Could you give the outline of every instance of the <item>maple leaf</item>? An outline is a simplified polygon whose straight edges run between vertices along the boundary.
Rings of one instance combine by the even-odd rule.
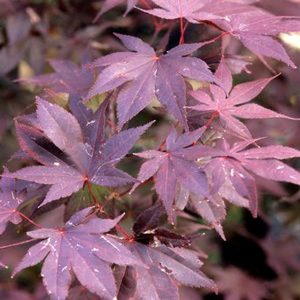
[[[269,146],[256,148],[246,149],[253,141],[241,142],[236,143],[230,148],[227,142],[223,140],[222,149],[218,148],[212,148],[208,146],[196,146],[199,156],[211,157],[211,160],[207,163],[205,168],[212,183],[212,191],[218,193],[231,202],[240,206],[249,207],[254,216],[257,214],[257,194],[255,180],[251,173],[270,180],[289,182],[300,186],[300,173],[294,169],[279,160],[300,157],[300,151],[292,148],[279,145]]]
[[[260,1],[261,0],[222,0],[222,1],[235,3],[244,4],[253,4]]]
[[[87,289],[86,288],[79,285],[79,286],[72,287],[69,291],[67,300],[77,299],[88,300],[99,300],[99,297],[96,295],[92,293]]]
[[[238,269],[233,267],[228,268],[224,269],[215,268],[212,270],[216,277],[216,281],[220,292],[225,295],[227,300],[240,300],[244,299],[251,300],[260,300],[268,297],[269,293],[268,288],[264,282],[257,281],[249,276]]]
[[[32,158],[42,164],[49,166],[61,161],[66,155],[50,141],[43,131],[35,114],[23,116],[15,118],[15,125],[17,133],[17,137],[22,150]],[[75,94],[73,93],[69,100],[69,106],[73,115],[77,120],[80,126],[85,144],[91,149],[98,147],[104,143],[105,139],[105,127],[106,119],[105,115],[108,105],[109,98],[105,99],[95,113],[80,102],[80,94]],[[97,147],[96,144],[100,144]]]
[[[115,135],[103,144],[101,141],[103,137],[102,130],[104,126],[99,126],[99,132],[93,131],[94,139],[92,145],[88,143],[90,140],[84,141],[82,131],[78,122],[74,116],[62,108],[41,99],[37,97],[37,121],[40,128],[48,139],[62,152],[67,154],[71,161],[67,163],[58,157],[54,158],[54,155],[36,143],[34,139],[36,132],[29,131],[26,141],[23,136],[21,145],[28,154],[34,159],[43,164],[43,166],[26,167],[9,175],[12,177],[51,186],[43,203],[44,204],[63,197],[69,196],[79,190],[88,182],[104,186],[119,186],[134,182],[136,181],[126,173],[114,167],[128,152],[137,140],[153,122],[141,127],[125,130]]]
[[[0,217],[0,234],[2,234],[6,228],[8,222],[15,224],[19,224],[22,220],[20,215],[17,210],[17,209],[21,204],[35,196],[43,194],[36,185],[31,186],[27,184],[23,181],[16,180],[12,178],[2,177],[0,181],[0,210],[1,208]],[[11,174],[6,168],[3,176],[8,176]]]
[[[135,220],[135,222],[133,226],[133,230],[135,234],[137,236],[142,233],[157,228],[160,220],[163,214],[163,208],[160,202],[157,202],[156,204],[145,210],[141,213],[138,216]]]
[[[24,12],[20,12],[9,16],[7,19],[6,29],[9,40],[9,45],[11,46],[29,37],[31,27],[32,27],[29,16]]]
[[[130,265],[137,264],[141,264],[130,252],[130,251],[119,242],[118,239],[104,234],[112,229],[120,220],[122,216],[113,220],[109,219],[88,218],[88,215],[92,212],[92,208],[86,208],[73,215],[63,228],[59,229],[52,229],[48,228],[27,232],[30,237],[44,240],[30,248],[20,263],[14,271],[13,275],[26,268],[34,265],[45,259],[42,269],[42,273],[43,281],[48,293],[55,299],[66,299],[71,281],[71,271],[72,269],[80,283],[91,291],[104,299],[113,299],[116,295],[116,289],[114,277],[109,264]]]
[[[23,202],[23,199],[18,197],[14,192],[6,193],[0,192],[0,207],[1,211],[0,216],[0,233],[1,235],[4,231],[8,222],[10,222],[14,224],[16,224],[21,223],[22,219],[18,213],[16,213],[16,210],[19,205]]]
[[[186,89],[184,77],[196,80],[214,82],[215,78],[204,61],[195,57],[186,57],[201,47],[206,43],[188,44],[180,45],[172,49],[166,54],[159,56],[155,53],[154,49],[140,39],[135,37],[117,34],[116,35],[131,52],[118,52],[100,58],[91,65],[97,67],[105,67],[96,80],[87,97],[90,98],[98,94],[104,93],[122,86],[117,98],[119,127],[121,127],[129,120],[147,106],[156,94],[158,99],[167,109],[181,124],[187,128],[186,116],[184,107],[186,102]]]
[[[8,289],[4,288],[6,289],[1,289],[0,293],[0,297],[3,299],[8,300],[12,300],[16,299],[21,300],[32,300],[32,294],[28,293],[29,292],[14,290]]]
[[[184,18],[192,23],[198,23],[202,20],[214,20],[220,18],[220,17],[213,14],[202,11],[202,9],[206,4],[210,2],[210,0],[178,0],[174,1],[156,0],[151,1],[161,8],[155,8],[150,10],[146,10],[140,9],[140,10],[152,15],[162,18],[167,19],[180,19]]]
[[[225,241],[226,240],[221,222],[226,218],[226,209],[225,204],[222,198],[219,194],[213,194],[206,198],[195,194],[190,194],[190,203],[197,213],[211,225]]]
[[[98,20],[103,14],[117,6],[127,2],[127,8],[125,13],[123,14],[126,15],[135,7],[139,0],[105,0],[103,4],[102,5],[100,12],[97,15],[94,20],[94,22]]]
[[[260,94],[265,87],[274,77],[262,79],[244,83],[237,85],[232,88],[232,76],[226,64],[222,60],[215,75],[222,83],[224,90],[214,85],[210,85],[210,94],[202,90],[192,91],[191,95],[200,103],[190,108],[202,112],[211,112],[214,117],[219,117],[221,122],[225,123],[225,128],[226,128],[242,137],[251,138],[251,134],[247,128],[243,123],[236,119],[236,117],[244,119],[257,119],[280,118],[294,120],[299,120],[282,114],[278,113],[254,103],[246,103],[248,102]]]
[[[206,178],[204,174],[194,161],[195,160],[195,156],[193,143],[197,142],[205,130],[206,128],[204,127],[197,130],[178,135],[175,129],[173,129],[166,139],[166,151],[150,150],[139,153],[135,153],[135,155],[149,160],[142,165],[138,175],[138,181],[143,182],[155,175],[155,188],[171,220],[173,215],[173,205],[175,197],[177,183],[185,187],[190,192],[206,196],[208,193],[208,187]],[[136,183],[133,188],[132,191],[140,184]]]
[[[292,270],[296,272],[300,271],[300,262],[299,257],[300,249],[300,245],[298,241],[294,239],[294,235],[286,234],[282,233],[275,237],[270,235],[265,239],[261,242],[261,245],[267,254],[267,260],[269,265],[275,270],[277,274],[279,274],[284,278]]]
[[[176,247],[170,248],[162,245],[154,247],[135,242],[128,246],[133,255],[140,259],[148,268],[136,265],[128,268],[133,268],[135,273],[133,276],[136,282],[136,290],[135,294],[141,299],[149,299],[149,293],[154,300],[165,299],[179,300],[178,284],[194,287],[203,287],[216,290],[216,287],[212,280],[209,279],[199,270],[202,265],[197,252],[183,248]]]
[[[15,68],[20,61],[26,50],[26,47],[20,45],[30,38],[30,31],[32,27],[29,16],[24,12],[21,11],[10,15],[7,17],[6,28],[6,33],[8,41],[8,44],[1,48],[0,53],[0,63],[1,65],[0,70],[0,74],[3,75],[9,72]]]
[[[225,241],[225,237],[221,223],[225,219],[226,215],[226,211],[225,204],[221,196],[211,190],[209,194],[206,198],[203,195],[192,193],[187,189],[180,185],[180,188],[176,195],[175,204],[178,209],[183,210],[185,207],[194,213],[197,213],[215,229]]]
[[[283,47],[274,37],[278,35],[279,33],[299,31],[300,23],[298,19],[294,17],[289,17],[275,16],[261,9],[248,5],[242,5],[234,3],[218,1],[220,2],[216,5],[208,5],[203,9],[210,13],[225,17],[224,19],[214,20],[213,22],[223,30],[241,41],[244,46],[257,55],[269,57],[282,61],[290,66],[297,68],[291,60]]]
[[[224,57],[224,60],[227,65],[231,71],[233,75],[242,73],[243,72],[250,74],[251,72],[248,67],[252,65],[252,60],[250,57],[246,57],[241,55],[231,55],[231,54]]]
[[[116,266],[116,268],[114,268],[114,275],[115,275],[118,292],[117,295],[117,299],[129,299],[135,295],[136,289],[135,271],[132,267],[128,266]]]
[[[69,93],[71,98],[77,96],[78,98],[82,98],[86,96],[88,89],[92,86],[94,79],[95,70],[87,67],[86,63],[90,62],[90,58],[86,57],[84,60],[84,64],[80,66],[77,65],[71,61],[67,60],[50,59],[49,62],[50,66],[53,68],[54,72],[49,74],[41,75],[28,79],[22,81],[31,83],[42,87],[46,87],[52,90],[57,93]]]

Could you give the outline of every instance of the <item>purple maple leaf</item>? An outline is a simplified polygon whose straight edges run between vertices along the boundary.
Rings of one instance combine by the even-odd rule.
[[[161,18],[168,19],[179,19],[184,18],[192,23],[198,23],[203,20],[212,20],[219,19],[220,17],[211,13],[202,10],[205,5],[211,1],[209,0],[179,0],[175,1],[157,0],[152,0],[153,4],[154,3],[161,8],[155,8],[150,10],[146,10],[140,9],[143,11],[150,14]]]
[[[182,285],[194,287],[205,287],[211,289],[216,289],[216,287],[212,280],[208,279],[200,270],[202,263],[199,259],[198,254],[194,251],[183,248],[169,248],[163,245],[155,247],[145,245],[136,242],[129,245],[129,250],[145,264],[148,268],[137,265],[129,268],[134,268],[135,272],[136,290],[136,295],[141,299],[149,299],[149,292],[155,300],[166,299],[179,300],[178,287],[178,283]]]
[[[113,220],[109,219],[88,218],[89,213],[93,212],[91,208],[86,208],[72,216],[62,229],[40,229],[26,233],[31,237],[44,240],[30,248],[20,263],[14,271],[14,275],[25,268],[35,265],[45,259],[42,269],[42,273],[43,281],[48,293],[55,299],[66,299],[72,279],[71,274],[72,269],[80,283],[91,291],[104,299],[113,299],[116,295],[116,289],[114,277],[111,268],[109,264],[129,265],[142,264],[139,260],[134,257],[129,250],[118,241],[118,238],[103,234],[109,231],[121,220],[122,216]]]
[[[0,233],[1,235],[4,231],[8,222],[10,222],[14,224],[18,224],[23,220],[17,212],[16,214],[16,210],[18,206],[22,203],[24,199],[20,198],[12,191],[13,192],[7,193],[0,192],[0,207],[1,211],[0,216]]]
[[[140,0],[104,0],[104,3],[103,3],[100,11],[95,18],[94,21],[97,21],[103,14],[117,6],[123,4],[127,2],[127,7],[126,11],[124,15],[127,15],[134,7],[138,2]]]
[[[260,243],[267,255],[268,259],[268,264],[275,270],[277,274],[279,274],[284,277],[292,270],[296,272],[300,271],[300,261],[299,259],[300,245],[293,235],[283,230],[279,235],[275,236],[269,235]]]
[[[36,76],[25,81],[42,87],[46,87],[52,90],[57,93],[69,93],[71,98],[76,96],[79,98],[85,97],[90,87],[92,86],[94,79],[95,70],[87,67],[85,65],[79,66],[72,62],[73,61],[65,60],[52,59],[48,62],[55,72],[48,74]]]
[[[54,146],[47,136],[44,132],[43,132],[35,113],[31,115],[23,116],[15,118],[15,125],[17,133],[17,137],[22,150],[28,154],[32,158],[33,158],[42,164],[48,165],[52,165],[56,162],[62,160],[53,154],[53,146]],[[94,149],[105,142],[105,127],[106,119],[105,114],[108,106],[109,100],[108,98],[103,102],[95,113],[82,104],[78,95],[73,95],[69,101],[69,106],[72,113],[75,117],[80,125],[84,141],[86,145],[89,145],[89,148]]]
[[[21,141],[21,145],[28,155],[44,165],[23,168],[9,175],[12,177],[42,184],[51,185],[43,204],[47,203],[60,198],[68,196],[79,190],[88,182],[104,186],[119,186],[134,182],[136,180],[126,173],[114,167],[128,152],[137,140],[152,123],[137,128],[125,130],[115,135],[105,143],[101,142],[103,135],[101,132],[104,126],[99,126],[99,131],[93,131],[94,139],[92,145],[90,139],[86,140],[84,139],[80,125],[74,116],[62,108],[41,99],[37,97],[37,120],[39,127],[47,138],[53,145],[70,158],[68,163],[50,153],[38,144],[34,138],[38,135],[37,131],[29,130],[28,135],[23,126]]]
[[[25,40],[29,36],[32,25],[30,21],[29,15],[25,12],[21,12],[10,15],[7,19],[6,30],[8,37],[9,41],[9,45],[12,46],[21,41]]]
[[[298,19],[294,17],[289,17],[275,16],[263,10],[253,6],[247,5],[242,5],[230,2],[219,1],[218,5],[207,5],[204,9],[205,11],[224,17],[223,19],[216,20],[212,21],[223,30],[241,41],[243,45],[257,55],[269,57],[282,61],[295,68],[296,66],[291,60],[283,47],[275,38],[279,33],[299,31],[300,23]]]
[[[175,205],[178,209],[182,210],[186,207],[191,209],[197,213],[215,229],[225,241],[225,237],[221,223],[225,219],[226,215],[226,211],[225,204],[223,200],[220,195],[212,191],[211,190],[207,198],[200,194],[191,193],[189,190],[182,186],[181,185],[177,192],[175,201]]]
[[[26,47],[19,46],[20,44],[29,38],[30,32],[32,25],[29,17],[26,13],[22,11],[11,15],[7,18],[6,29],[6,33],[8,40],[8,44],[4,47],[1,48],[0,53],[0,73],[1,75],[5,74],[9,72],[14,68],[15,68],[26,51]]]
[[[255,180],[251,173],[267,179],[292,183],[300,186],[300,173],[294,169],[279,160],[300,157],[300,151],[292,148],[279,145],[269,146],[256,148],[246,149],[253,141],[241,142],[235,143],[231,149],[227,143],[223,141],[222,148],[212,148],[208,146],[197,146],[199,156],[212,157],[205,167],[212,184],[212,193],[217,192],[231,202],[240,206],[249,207],[254,216],[257,214],[257,194]]]
[[[67,300],[77,299],[88,300],[99,300],[99,297],[96,295],[90,292],[89,291],[88,289],[81,287],[83,286],[78,285],[78,286],[71,287],[69,291]]]
[[[235,117],[246,119],[258,119],[279,118],[297,120],[296,118],[292,118],[263,107],[257,104],[253,103],[248,104],[248,102],[260,94],[265,87],[274,77],[270,78],[261,79],[254,81],[244,83],[237,85],[232,88],[232,76],[226,64],[222,60],[217,70],[215,75],[222,83],[224,90],[219,87],[214,85],[210,85],[210,94],[202,90],[191,92],[191,95],[200,103],[192,107],[192,109],[213,114],[220,118],[221,123],[224,123],[225,128],[242,137],[251,138],[251,134],[246,126]]]
[[[158,99],[167,109],[181,124],[187,128],[185,109],[186,101],[186,89],[184,77],[196,80],[214,82],[215,78],[204,61],[195,57],[185,57],[203,46],[201,43],[180,45],[172,49],[166,54],[159,56],[155,53],[154,49],[140,39],[134,37],[117,34],[117,36],[131,52],[118,52],[100,58],[93,63],[93,67],[106,67],[99,75],[96,81],[90,91],[87,98],[90,98],[122,86],[117,98],[119,127],[121,127],[149,104],[155,95]]]
[[[160,202],[159,202],[145,210],[140,214],[137,217],[133,226],[133,230],[136,236],[146,231],[151,230],[152,230],[158,227],[160,219],[162,216],[164,212],[163,208]]]
[[[257,280],[253,278],[236,268],[232,267],[229,267],[224,269],[216,268],[212,270],[213,273],[216,277],[216,281],[220,292],[225,295],[226,299],[231,300],[243,299],[254,300],[260,300],[268,297],[269,291],[266,283]]]
[[[21,204],[35,196],[44,194],[39,190],[38,190],[36,185],[31,186],[24,181],[16,180],[12,178],[5,177],[10,175],[9,171],[5,169],[5,172],[3,173],[4,177],[2,177],[0,181],[0,210],[1,208],[0,217],[0,234],[2,234],[6,228],[8,222],[15,224],[19,224],[22,220],[21,215],[16,211]]]
[[[190,192],[207,197],[208,191],[208,187],[206,178],[204,174],[194,161],[195,157],[194,148],[193,144],[197,142],[205,130],[204,127],[191,132],[187,132],[179,136],[174,128],[166,139],[166,151],[150,150],[134,154],[142,158],[149,159],[141,167],[138,176],[138,181],[143,182],[155,175],[155,188],[171,220],[173,215],[173,205],[175,197],[177,184],[181,185]],[[136,183],[133,188],[134,190],[140,183]]]
[[[219,194],[215,194],[211,195],[207,198],[194,194],[190,194],[190,203],[197,213],[204,219],[218,232],[221,237],[225,240],[225,237],[221,223],[225,219],[226,215],[226,209],[225,204],[222,198]]]

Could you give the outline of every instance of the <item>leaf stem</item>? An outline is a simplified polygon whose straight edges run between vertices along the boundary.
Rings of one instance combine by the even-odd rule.
[[[124,229],[123,227],[118,224],[115,227],[118,232],[122,234],[127,241],[130,242],[134,241],[134,236],[133,236]]]
[[[108,217],[111,217],[104,211],[104,207],[100,204],[99,204],[97,199],[92,190],[92,188],[90,183],[87,179],[85,182],[88,188],[89,193],[93,200],[95,207],[97,208],[104,214]],[[115,227],[118,232],[122,234],[127,241],[133,241],[134,239],[134,237],[130,234],[122,227],[118,224]],[[126,192],[127,194],[127,191]]]
[[[131,190],[131,188],[127,189],[127,190],[123,192],[118,195],[120,197],[122,197],[128,194]]]
[[[5,249],[12,247],[18,246],[32,242],[36,240],[37,239],[32,239],[24,241],[23,241],[7,245],[1,246],[0,245],[0,250]]]
[[[27,216],[21,212],[17,210],[14,210],[14,212],[18,214],[24,219],[33,225],[41,229],[44,228],[44,227],[35,222]]]
[[[92,188],[90,183],[87,179],[86,184],[88,188],[89,193],[93,201],[95,207],[103,209],[102,208],[100,204],[99,204],[97,199],[92,190]]]
[[[161,25],[157,20],[155,16],[152,15],[153,22],[155,27],[155,31],[160,31]],[[152,9],[152,8],[147,1],[148,0],[141,0],[141,1],[146,8],[148,9]]]
[[[201,43],[205,44],[209,44],[214,42],[223,37],[229,34],[229,32],[222,32],[222,33],[215,37],[207,41],[201,42]]]
[[[219,114],[220,113],[216,111],[214,112],[213,113],[208,121],[204,126],[207,128],[209,128],[214,120],[215,120],[216,116],[217,118]]]
[[[184,25],[184,21],[182,17],[180,17],[180,34],[181,32],[179,44],[184,44],[185,40],[184,41],[184,36],[186,27]]]

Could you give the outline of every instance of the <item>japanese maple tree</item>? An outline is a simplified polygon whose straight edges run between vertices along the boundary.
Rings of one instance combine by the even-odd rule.
[[[76,38],[65,29],[65,42],[47,41],[56,45],[48,61],[52,71],[43,74],[45,64],[41,44],[37,55],[29,48],[27,38],[42,43],[52,25],[39,17],[39,7],[29,1],[16,6],[6,1],[5,37],[9,43],[0,50],[0,74],[7,74],[19,64],[20,74],[40,58],[40,64],[32,67],[31,76],[18,78],[17,84],[35,93],[34,109],[15,115],[14,123],[19,149],[5,164],[0,181],[0,232],[3,237],[13,227],[30,237],[8,245],[2,238],[0,251],[32,243],[17,264],[6,266],[5,256],[1,257],[0,268],[13,268],[12,278],[28,267],[41,266],[40,274],[45,289],[41,294],[52,299],[138,299],[169,300],[188,299],[189,288],[198,288],[210,293],[222,292],[226,299],[261,299],[269,295],[269,286],[250,277],[234,267],[220,265],[206,272],[202,270],[207,255],[198,247],[204,230],[216,232],[226,245],[227,231],[223,226],[229,206],[247,208],[254,218],[261,215],[260,200],[262,186],[268,184],[277,194],[282,191],[280,182],[300,187],[300,173],[294,160],[300,157],[296,144],[264,143],[267,137],[258,130],[253,130],[248,120],[270,120],[298,124],[300,114],[290,109],[282,109],[283,104],[265,102],[264,91],[283,78],[283,73],[296,68],[300,60],[294,62],[280,40],[281,34],[300,31],[299,16],[277,16],[263,6],[264,0],[107,0],[92,2],[96,17],[87,10],[76,28]],[[118,17],[122,22],[134,17],[154,25],[153,35],[138,34],[128,24],[118,23],[109,19],[120,6],[125,8]],[[277,254],[268,259],[281,276],[288,276],[281,264],[284,259]],[[255,57],[261,71],[247,76],[249,53]],[[66,4],[59,4],[57,9],[67,15],[76,9]],[[271,236],[260,243],[268,252],[272,244]],[[192,40],[189,36],[190,28],[199,32]],[[106,37],[103,41],[94,41],[101,33]],[[77,64],[71,60],[78,49]],[[81,31],[84,22],[88,22],[86,31]],[[295,247],[285,247],[293,254]],[[232,290],[236,282],[241,286]],[[121,30],[123,24],[130,30]],[[110,26],[118,29],[109,31]]]

